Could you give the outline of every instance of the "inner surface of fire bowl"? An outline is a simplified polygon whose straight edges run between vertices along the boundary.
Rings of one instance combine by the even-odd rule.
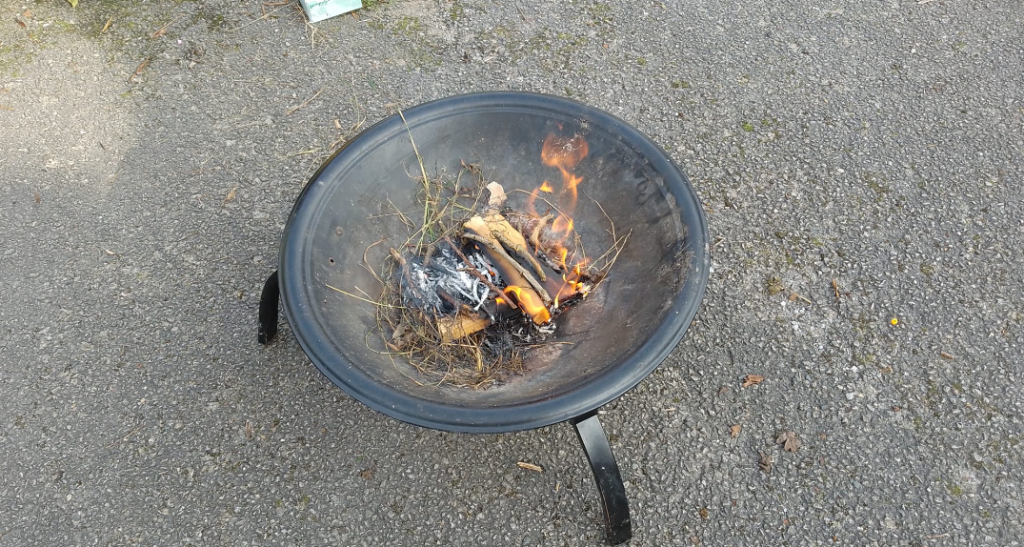
[[[540,427],[575,417],[601,406],[631,388],[657,367],[681,339],[701,300],[708,277],[707,227],[699,202],[684,175],[656,144],[617,118],[572,101],[530,93],[487,93],[453,97],[421,105],[389,118],[363,132],[325,164],[299,196],[284,232],[279,271],[283,304],[292,331],[311,360],[331,381],[368,406],[407,422],[443,430],[493,432]],[[420,372],[401,355],[387,349],[379,333],[376,299],[381,295],[380,266],[392,248],[402,249],[423,210],[422,174],[455,179],[465,165],[479,166],[483,182],[500,182],[512,206],[522,208],[546,181],[557,187],[573,175],[578,193],[572,216],[575,230],[591,261],[627,237],[605,279],[583,300],[551,321],[556,330],[540,346],[525,353],[518,370],[475,388],[456,386]],[[569,168],[541,159],[545,141],[585,139],[587,154]]]

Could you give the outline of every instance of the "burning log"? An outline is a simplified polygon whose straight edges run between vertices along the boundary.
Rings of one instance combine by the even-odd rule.
[[[524,234],[526,233],[512,226],[500,212],[501,207],[505,204],[507,196],[502,185],[496,182],[491,182],[486,187],[489,193],[488,202],[484,215],[482,219],[489,234],[503,246],[505,250],[512,252],[529,263],[536,273],[540,281],[546,281],[546,274],[542,267],[529,251]],[[474,226],[470,228],[482,236],[484,226],[479,224],[476,216],[466,223],[473,222]]]
[[[546,281],[546,274],[542,267],[529,251],[523,234],[516,230],[500,213],[494,212],[482,218],[490,233],[506,250],[511,251],[528,262],[537,274],[540,281]]]
[[[557,219],[551,214],[539,216],[509,210],[504,216],[512,228],[524,234],[530,233],[529,240],[538,255],[554,269],[564,273],[568,268],[565,263],[566,253],[564,243],[568,234],[555,232],[552,221]]]
[[[546,323],[550,318],[550,313],[546,307],[553,300],[541,284],[533,277],[531,273],[505,252],[499,240],[495,237],[483,217],[475,216],[464,223],[463,238],[474,241],[482,246],[482,250],[492,262],[506,284],[505,294],[538,325]]]
[[[473,216],[463,225],[464,229],[463,238],[475,241],[483,246],[483,250],[495,265],[499,272],[509,285],[530,286],[546,303],[552,301],[544,288],[530,272],[506,252],[501,242],[502,237],[497,236],[490,230],[490,226],[481,216]],[[535,268],[541,269],[538,263]]]

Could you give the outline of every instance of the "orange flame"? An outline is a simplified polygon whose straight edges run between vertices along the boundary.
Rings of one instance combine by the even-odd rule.
[[[574,174],[573,170],[589,153],[589,145],[582,136],[563,137],[552,133],[542,142],[541,159],[544,165],[557,168],[562,176],[562,187],[558,196],[556,209],[559,214],[551,224],[551,233],[556,235],[557,241],[553,248],[546,248],[544,252],[558,254],[557,263],[563,273],[560,288],[557,279],[548,278],[548,293],[555,293],[554,306],[558,306],[560,300],[586,291],[585,285],[579,281],[582,276],[579,263],[570,271],[566,261],[569,257],[569,250],[563,245],[574,231],[573,215],[577,202],[577,188],[584,178]],[[511,285],[503,291],[507,298],[498,300],[517,307],[537,324],[547,323],[551,317],[550,312],[534,291]],[[536,217],[540,217],[536,210],[536,202],[541,193],[553,194],[555,188],[546,180],[529,194],[526,203],[526,211]]]
[[[551,228],[552,232],[562,235],[561,242],[564,242],[573,231],[574,225],[572,218],[561,213],[553,222]]]
[[[568,255],[568,251],[565,247],[561,247],[558,249],[559,255],[558,263],[564,271],[567,267],[566,260]]]
[[[551,317],[549,311],[539,299],[535,299],[534,291],[527,291],[515,285],[510,285],[504,289],[505,294],[512,297],[514,301],[518,303],[518,307],[534,321],[538,325],[543,324],[549,321]]]
[[[582,276],[582,266],[585,262],[575,264],[569,273],[561,275],[563,282],[554,297],[554,304],[557,309],[560,302],[566,298],[582,293],[584,296],[589,292],[587,287],[584,283],[579,281]]]
[[[575,207],[577,199],[577,187],[583,178],[575,175],[571,172],[579,162],[589,154],[589,145],[583,137],[578,135],[571,138],[559,137],[551,133],[545,140],[542,147],[541,156],[542,162],[549,167],[555,167],[559,169],[563,178],[562,200],[561,206],[571,215]]]
[[[528,214],[535,216],[539,216],[536,209],[535,202],[538,197],[540,188],[533,190],[529,195],[526,201],[526,210]]]
[[[573,169],[579,161],[586,157],[589,152],[588,142],[581,136],[577,135],[571,138],[559,137],[551,133],[545,140],[542,147],[541,156],[542,161],[545,165],[558,168],[567,171]]]
[[[571,171],[589,154],[589,146],[586,140],[580,135],[569,137],[558,136],[552,133],[544,141],[541,152],[541,159],[545,165],[559,169],[563,179],[563,183],[559,198],[559,214],[552,224],[551,231],[559,236],[559,243],[563,243],[568,239],[574,228],[572,216],[577,202],[577,188],[584,178],[576,175]],[[545,192],[552,192],[551,187],[548,181],[544,181],[539,190]],[[562,249],[558,249],[561,255],[561,265],[565,267],[566,252]],[[535,190],[531,195],[528,205],[532,206],[538,194]]]

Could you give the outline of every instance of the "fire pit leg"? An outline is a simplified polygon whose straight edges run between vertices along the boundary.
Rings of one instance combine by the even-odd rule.
[[[628,502],[620,472],[605,433],[599,421],[595,410],[587,414],[571,420],[593,471],[600,496],[605,519],[607,539],[612,546],[626,542],[632,537],[631,524]]]
[[[258,341],[261,344],[269,344],[276,334],[278,329],[279,295],[278,272],[276,271],[269,276],[265,284],[261,296],[259,308],[259,318]]]

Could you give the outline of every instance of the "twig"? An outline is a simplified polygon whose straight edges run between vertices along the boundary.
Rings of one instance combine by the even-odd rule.
[[[615,263],[618,257],[632,233],[632,229],[621,239],[621,245],[617,242],[614,248],[617,247],[617,250],[612,258],[601,272],[603,278],[595,284],[591,291],[593,291],[607,278],[608,274]]]
[[[332,286],[328,284],[325,284],[326,287],[330,289],[345,295],[367,303],[373,304],[378,306],[396,309],[406,309],[402,306],[395,306],[378,302],[373,301],[348,292],[338,288]]]
[[[386,236],[371,244],[364,250],[362,263],[361,265],[374,276],[374,277],[381,285],[385,285],[385,283],[369,266],[367,258],[367,254],[370,249],[379,244],[387,240]]]
[[[832,287],[834,291],[835,298],[837,302],[839,301],[841,297],[839,288],[837,280],[833,278],[831,284],[832,282]]]
[[[269,12],[265,13],[260,17],[241,26],[234,29],[230,29],[229,32],[236,32],[250,25],[266,18],[280,10],[288,6],[292,2],[289,2]]]
[[[390,248],[389,251],[391,257],[399,266],[401,268],[402,276],[405,280],[408,287],[413,293],[417,300],[422,301],[424,297],[418,289],[412,278],[411,270],[406,259],[402,256],[400,252],[394,248]]]
[[[541,252],[541,246],[539,240],[540,233],[547,223],[555,218],[549,213],[539,219],[530,236],[530,241],[534,246],[534,247],[537,252]]]
[[[544,347],[556,345],[575,345],[575,342],[563,341],[561,342],[548,342],[541,344],[535,344],[524,346],[531,349]]]
[[[113,16],[110,16],[107,21],[105,25],[103,27],[100,33],[100,34],[104,34],[109,28],[111,25],[113,20]]]
[[[426,234],[426,229],[429,209],[430,199],[429,179],[426,172],[422,157],[414,140],[409,126],[402,110],[398,107],[398,112],[404,124],[420,168],[425,192],[426,196],[424,208],[424,216],[422,229],[417,247],[422,246],[423,238]]]
[[[414,228],[412,221],[408,219],[406,215],[387,197],[388,204],[395,210],[401,221],[411,229]]]
[[[314,94],[314,95],[300,104],[288,110],[285,114],[286,116],[290,115],[299,110],[307,106],[311,102],[315,99],[323,92],[325,88],[323,87]]]
[[[610,225],[611,234],[613,242],[617,240],[615,229],[615,225],[611,218],[607,213],[599,201],[595,200],[584,188],[583,193],[596,204],[605,217],[608,221]]]
[[[185,14],[182,14],[166,24],[151,35],[152,40],[166,35],[168,27],[178,21],[185,17]]]
[[[542,466],[526,462],[520,461],[517,462],[517,466],[524,469],[540,473],[544,472]]]
[[[566,215],[559,207],[555,205],[549,200],[539,195],[535,195],[535,199],[539,199],[548,205],[552,209],[561,215],[566,218],[571,218],[570,215]],[[523,193],[529,195],[534,195],[532,192],[528,192],[522,189],[512,189],[507,192],[516,192]]]
[[[347,132],[345,132],[330,144],[329,148],[333,150],[340,145],[348,142],[348,138],[353,133],[358,132],[365,122],[367,117],[363,116],[360,120],[353,125]],[[336,119],[335,121],[335,125],[338,130],[343,130],[340,125],[340,121]]]

